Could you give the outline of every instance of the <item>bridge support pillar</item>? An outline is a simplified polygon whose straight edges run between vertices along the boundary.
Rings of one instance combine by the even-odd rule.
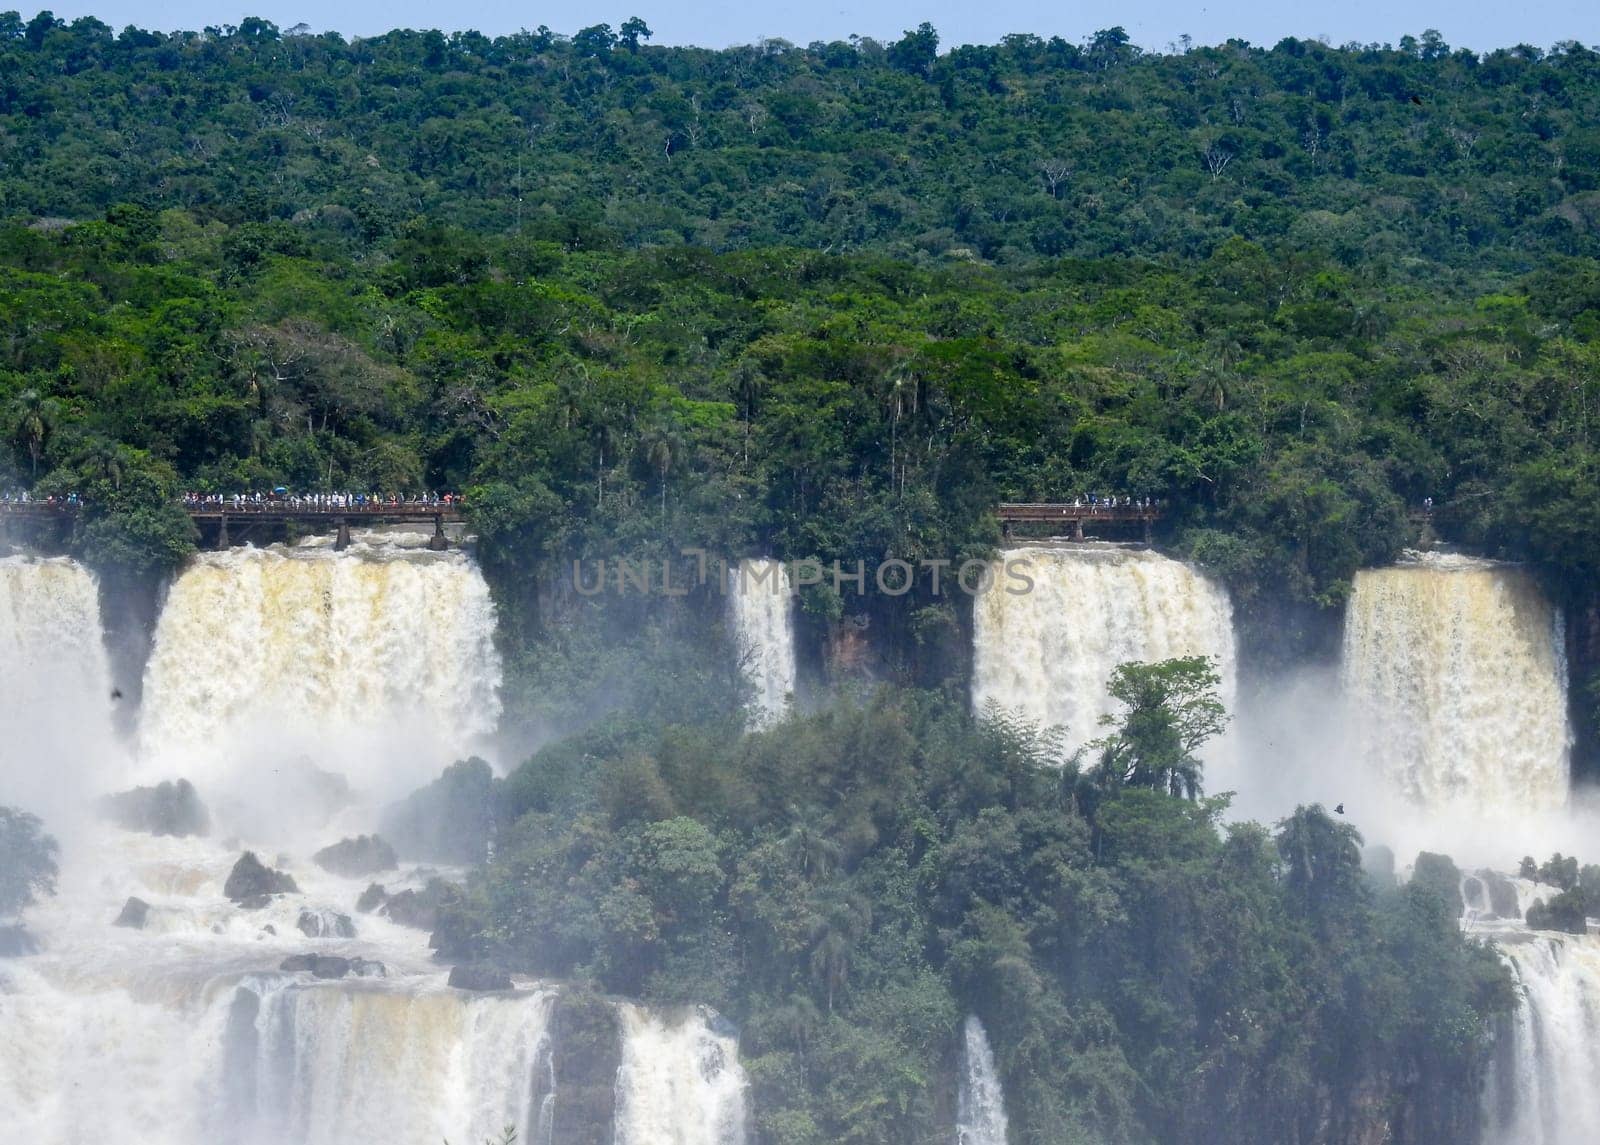
[[[347,550],[351,543],[351,534],[347,519],[340,518],[337,523],[337,532],[334,547],[335,551],[340,552]]]
[[[230,548],[230,541],[228,529],[228,518],[225,513],[220,515],[215,547],[219,552]]]
[[[1149,545],[1153,543],[1153,530],[1151,521],[1148,517],[1143,520],[1143,537],[1145,545]]]
[[[447,551],[449,543],[443,528],[443,520],[442,515],[436,515],[434,519],[435,523],[435,531],[428,543],[428,549],[432,551]]]
[[[1074,539],[1080,541],[1085,540],[1085,535],[1083,525],[1083,520],[1080,516],[1074,519]]]

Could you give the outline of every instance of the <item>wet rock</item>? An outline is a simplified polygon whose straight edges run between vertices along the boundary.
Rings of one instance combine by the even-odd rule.
[[[181,779],[175,782],[164,782],[152,787],[140,787],[106,797],[100,804],[101,813],[125,830],[143,832],[158,836],[204,836],[209,831],[209,816],[195,789],[189,781]]]
[[[489,966],[477,965],[463,965],[452,968],[449,975],[448,985],[459,990],[482,992],[508,991],[514,988],[509,976],[502,971]]]
[[[262,899],[275,894],[298,893],[298,888],[293,878],[284,873],[265,866],[253,852],[245,852],[234,866],[225,884],[224,891],[227,897],[247,909],[256,909],[265,904]]]
[[[312,860],[325,870],[344,877],[358,878],[397,868],[398,862],[393,848],[379,835],[363,835],[352,838],[346,838],[317,852]]]
[[[1496,871],[1485,869],[1477,871],[1476,875],[1486,890],[1491,911],[1495,917],[1503,919],[1516,919],[1521,917],[1521,912],[1518,893],[1515,885],[1510,879]]]
[[[261,934],[268,936],[276,936],[278,932],[273,924],[267,924],[262,927]]]
[[[389,896],[383,886],[376,883],[371,883],[357,900],[356,911],[363,913],[369,913],[384,905]]]
[[[120,927],[136,929],[143,929],[147,922],[150,904],[137,897],[129,897],[113,925]]]
[[[301,954],[288,957],[280,965],[280,970],[289,973],[308,972],[318,979],[337,980],[352,976],[357,977],[386,977],[386,969],[382,963],[360,958],[350,958],[318,954]]]
[[[422,891],[408,889],[390,897],[382,908],[382,913],[399,924],[431,931],[436,925],[442,908],[459,903],[464,896],[460,888],[439,878],[430,879]]]
[[[259,910],[271,906],[272,898],[271,894],[257,894],[247,896],[238,900],[238,905],[245,910]],[[220,924],[212,929],[217,933],[223,933]]]
[[[306,937],[319,938],[354,938],[357,930],[348,915],[334,912],[303,910],[297,921],[297,927]]]
[[[34,937],[19,924],[0,925],[0,958],[22,957],[38,953],[39,947]]]

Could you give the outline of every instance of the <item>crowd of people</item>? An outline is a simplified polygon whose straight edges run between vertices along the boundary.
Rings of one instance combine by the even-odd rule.
[[[259,492],[223,494],[190,492],[183,496],[184,505],[190,509],[226,509],[243,512],[274,509],[313,512],[323,511],[378,512],[406,509],[448,509],[461,506],[464,499],[455,492],[438,493],[432,491],[408,494],[391,494],[335,492],[292,493],[280,488],[267,493]]]
[[[1107,509],[1158,509],[1161,503],[1159,498],[1145,497],[1140,498],[1124,495],[1103,495],[1091,493],[1074,497],[1073,508],[1087,507],[1092,510]]]
[[[52,494],[42,497],[36,497],[26,489],[21,490],[7,490],[0,494],[0,504],[9,505],[30,505],[65,506],[76,507],[84,503],[78,492],[70,492],[62,496]]]

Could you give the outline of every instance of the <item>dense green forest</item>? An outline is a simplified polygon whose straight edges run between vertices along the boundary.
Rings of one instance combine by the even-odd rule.
[[[840,674],[831,706],[748,735],[716,595],[580,597],[570,580],[574,558],[677,558],[683,548],[823,561],[957,560],[994,553],[996,502],[1106,493],[1162,499],[1158,543],[1226,580],[1255,663],[1324,652],[1353,575],[1416,540],[1415,509],[1433,499],[1432,529],[1479,552],[1529,561],[1568,610],[1579,745],[1591,745],[1600,656],[1600,425],[1600,57],[1578,44],[1455,52],[1432,32],[1389,46],[1237,43],[1142,55],[1117,28],[1075,44],[1026,36],[944,50],[926,25],[898,40],[706,50],[651,47],[643,22],[504,37],[405,31],[354,43],[261,22],[173,35],[0,14],[0,488],[87,499],[68,545],[117,582],[158,579],[197,543],[178,495],[262,490],[462,491],[501,615],[509,721],[551,741],[505,781],[456,771],[499,823],[495,852],[439,934],[448,951],[662,1001],[710,1001],[741,1024],[762,1142],[927,1141],[961,1014],[981,1012],[994,1038],[1019,1141],[1303,1142],[1468,1140],[1489,1023],[1510,1001],[1495,959],[1460,937],[1448,895],[1362,871],[1356,834],[1314,807],[1270,828],[1224,824],[1222,803],[1194,797],[1195,759],[1162,741],[1185,710],[1170,681],[1124,679],[1130,720],[1072,768],[1057,769],[1049,733],[967,707],[964,604],[921,581],[903,598],[813,586],[801,600],[804,647],[862,613],[889,681],[856,696]]]

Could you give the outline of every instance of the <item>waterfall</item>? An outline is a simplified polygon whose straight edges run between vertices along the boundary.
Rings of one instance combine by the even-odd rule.
[[[117,756],[112,725],[111,675],[103,642],[96,581],[85,568],[69,560],[13,556],[0,559],[0,803],[14,802],[41,813],[52,810],[60,796],[110,781],[103,768]]]
[[[1070,751],[1102,734],[1100,719],[1115,708],[1105,685],[1118,664],[1200,655],[1211,656],[1222,680],[1221,697],[1231,710],[1235,687],[1235,653],[1231,606],[1225,590],[1184,564],[1150,551],[1103,545],[1024,546],[1006,551],[1003,557],[1033,580],[1031,592],[1011,593],[1005,586],[1020,583],[1001,578],[974,600],[974,703],[980,707],[990,699],[1040,724],[1065,726]]]
[[[962,1071],[959,1084],[956,1145],[1006,1145],[1008,1125],[1001,1084],[985,1028],[976,1015],[969,1015],[964,1024],[961,1059]]]
[[[736,570],[729,569],[728,603],[731,626],[741,663],[755,693],[751,722],[757,725],[772,723],[783,715],[796,685],[796,664],[791,585],[787,567],[781,562],[765,558],[740,561]]]
[[[747,1081],[738,1059],[737,1041],[731,1034],[717,1031],[720,1020],[702,1007],[673,1020],[632,1005],[622,1006],[623,1047],[618,1078],[615,1145],[743,1145],[745,1138],[745,1093]]]
[[[508,1126],[531,1145],[549,1129],[540,1122],[537,1067],[546,1044],[552,993],[536,990],[509,996],[474,996],[443,988],[392,987],[385,982],[302,984],[267,978],[245,980],[231,1000],[224,1099],[215,1103],[241,1143],[291,1141],[311,1145],[432,1145],[445,1138],[473,1145],[498,1138]]]
[[[342,835],[369,830],[376,803],[428,778],[494,730],[499,710],[493,612],[481,574],[462,553],[428,553],[417,543],[372,537],[337,555],[326,542],[200,555],[170,586],[147,675],[138,767],[149,778],[191,778],[217,826],[210,838],[152,837],[86,819],[95,797],[133,775],[132,756],[111,737],[109,685],[92,576],[67,560],[0,560],[0,803],[55,790],[61,815],[45,814],[62,841],[59,894],[29,909],[24,922],[42,949],[30,957],[0,958],[0,1103],[7,1137],[39,1145],[374,1145],[479,1145],[511,1127],[529,1145],[554,1145],[561,1047],[552,1035],[555,989],[534,983],[485,994],[452,989],[425,933],[354,908],[367,882],[322,871],[307,856]],[[617,1136],[625,1142],[737,1145],[743,1138],[745,1084],[733,1040],[705,1010],[674,1021],[625,1006]],[[293,771],[297,752],[311,757],[312,786],[341,789],[347,822],[290,814],[291,832],[267,813],[286,801],[272,778]],[[228,899],[224,882],[245,845],[291,875],[301,889],[250,910]],[[284,960],[309,953],[367,963],[344,977],[321,978]],[[381,876],[391,891],[417,887],[439,872],[410,866]],[[142,926],[116,925],[130,896],[144,902]]]
[[[1496,814],[1561,807],[1567,796],[1569,740],[1562,620],[1525,572],[1514,567],[1453,555],[1412,553],[1400,566],[1358,572],[1347,612],[1342,670],[1344,690],[1353,710],[1360,755],[1374,766],[1389,789],[1433,811],[1455,806]]]
[[[493,643],[495,616],[486,583],[474,564],[460,552],[438,553],[376,537],[339,554],[326,544],[235,549],[198,556],[173,584],[159,618],[145,684],[140,746],[153,771],[184,775],[200,786],[223,765],[217,749],[252,757],[255,744],[270,742],[273,761],[304,757],[361,785],[382,785],[395,792],[424,781],[495,729],[499,713],[500,663]]]
[[[1485,1145],[1588,1145],[1600,1138],[1600,993],[1600,937],[1521,932],[1504,935],[1498,944],[1514,975],[1522,1000],[1516,1012],[1503,1022],[1485,1096]]]

